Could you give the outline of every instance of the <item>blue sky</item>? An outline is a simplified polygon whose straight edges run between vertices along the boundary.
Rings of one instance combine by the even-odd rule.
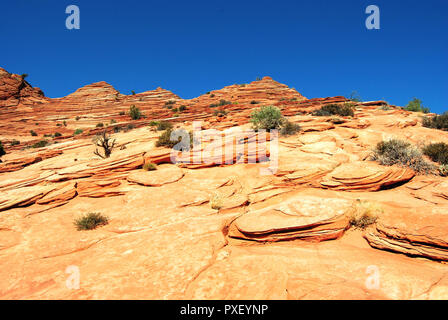
[[[0,54],[0,66],[13,73],[28,73],[30,84],[40,87],[48,97],[65,96],[83,85],[102,80],[107,81],[122,93],[140,92],[161,87],[171,90],[183,98],[191,98],[212,90],[236,83],[246,83],[267,75],[296,89],[308,98],[341,95],[347,96],[356,90],[363,100],[385,99],[395,105],[406,105],[414,96],[422,99],[425,106],[438,113],[448,110],[448,0],[407,1],[397,0],[287,1],[279,0],[173,1],[129,0],[125,1],[81,0],[15,0],[3,1],[0,13],[0,28],[2,43]],[[81,12],[81,30],[69,30],[65,28],[65,8],[72,4],[78,5]],[[365,9],[370,4],[378,5],[381,15],[381,30],[367,30],[365,26]]]

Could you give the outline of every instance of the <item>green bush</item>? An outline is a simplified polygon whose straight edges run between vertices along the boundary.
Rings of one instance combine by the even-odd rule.
[[[187,108],[187,107],[183,105],[179,107],[179,111],[182,112],[188,109]]]
[[[406,105],[405,110],[413,112],[419,112],[428,113],[430,112],[429,108],[427,108],[422,105],[422,101],[420,99],[414,98],[413,100],[409,102],[407,106]]]
[[[141,112],[140,112],[139,108],[138,108],[134,105],[133,105],[130,107],[129,114],[132,120],[139,120],[142,116]]]
[[[152,163],[145,163],[143,166],[143,170],[148,171],[152,171],[157,170],[157,168],[156,164]]]
[[[16,140],[14,140],[11,142],[11,146],[13,146],[20,145],[20,141]]]
[[[436,129],[448,131],[448,112],[446,112],[441,115],[436,115],[432,117],[427,117],[423,118],[423,125],[424,127]]]
[[[84,132],[83,131],[82,129],[76,129],[74,133],[74,135],[78,135]]]
[[[318,110],[313,113],[313,115],[318,116],[329,116],[333,115],[346,116],[354,116],[354,110],[352,105],[348,104],[341,105],[335,104],[331,104],[323,106]]]
[[[116,124],[117,122],[115,119],[111,119],[110,124]]]
[[[38,135],[35,131],[31,130],[30,131],[31,136],[37,136]]]
[[[297,124],[286,120],[283,125],[280,131],[280,134],[284,136],[294,135],[295,134],[301,130],[301,129],[300,125]]]
[[[398,165],[411,168],[416,172],[426,174],[432,173],[435,171],[435,167],[424,160],[423,156],[419,149],[404,141],[396,139],[390,139],[392,140],[379,142],[373,152],[371,159],[376,161],[383,165],[389,166],[394,165]]]
[[[423,153],[429,157],[432,161],[437,162],[443,165],[448,165],[448,144],[441,142],[439,143],[432,143],[428,145],[426,145],[423,149]]]
[[[57,132],[54,134],[54,137],[60,137],[63,135],[61,133]]]
[[[281,112],[278,108],[271,106],[265,106],[252,112],[250,121],[256,130],[263,129],[268,130],[277,129],[281,128],[285,120]]]
[[[74,223],[78,231],[85,230],[91,230],[95,229],[100,226],[108,224],[109,220],[108,218],[104,216],[99,213],[89,213],[84,216],[77,218]]]
[[[96,128],[100,128],[104,127],[104,124],[102,123],[97,123],[96,126]]]
[[[36,143],[31,146],[33,148],[40,148],[44,147],[48,145],[48,141],[46,140],[42,140]]]

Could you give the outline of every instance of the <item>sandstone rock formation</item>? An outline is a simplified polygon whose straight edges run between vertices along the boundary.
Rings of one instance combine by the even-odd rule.
[[[0,69],[0,138],[7,152],[0,167],[0,299],[448,299],[448,178],[432,175],[420,175],[409,169],[397,166],[386,167],[368,160],[375,143],[394,136],[418,144],[430,141],[448,143],[448,133],[421,127],[421,115],[393,107],[384,111],[384,101],[357,103],[354,117],[316,117],[312,112],[327,104],[351,103],[344,97],[306,98],[296,91],[267,77],[249,84],[229,86],[187,101],[162,88],[133,95],[123,95],[104,81],[88,85],[65,97],[48,99],[18,76]],[[286,136],[250,131],[249,117],[253,109],[268,104],[277,106],[288,119],[303,128],[298,134]],[[201,121],[202,130],[192,149],[181,152],[155,145],[161,132],[148,124],[160,120],[172,122],[175,128],[193,129],[193,121]],[[91,138],[105,129],[118,142],[109,159],[95,157]],[[109,217],[109,224],[90,231],[78,231],[74,225],[75,219],[92,211]],[[370,203],[375,217],[364,230],[354,222],[354,211],[359,203]],[[76,266],[80,273],[79,290],[67,287],[68,268]],[[138,106],[146,118],[132,121],[127,113],[131,105]],[[158,165],[156,171],[145,171],[142,166],[151,163]],[[378,276],[378,285],[373,287],[368,284],[372,275]],[[48,143],[35,145],[43,139]]]

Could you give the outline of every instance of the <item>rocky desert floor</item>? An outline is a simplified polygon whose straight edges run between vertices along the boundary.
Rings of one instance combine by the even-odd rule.
[[[133,95],[122,95],[106,82],[88,85],[63,98],[51,99],[20,77],[0,69],[0,137],[6,152],[0,164],[0,299],[448,299],[448,178],[434,175],[420,175],[409,169],[396,166],[382,166],[368,158],[373,149],[382,139],[400,138],[417,145],[429,142],[448,142],[448,132],[421,127],[422,114],[409,112],[393,106],[383,111],[383,101],[357,103],[354,117],[314,117],[311,112],[327,104],[348,102],[344,97],[307,99],[296,91],[267,77],[249,84],[229,86],[187,101],[162,88]],[[203,135],[218,130],[233,138],[234,144],[243,144],[257,135],[241,138],[239,129],[249,129],[250,111],[263,105],[275,105],[292,122],[300,124],[302,131],[292,136],[280,136],[276,144],[278,168],[270,174],[262,174],[272,160],[250,150],[234,155],[234,164],[171,162],[172,149],[154,146],[161,133],[149,126],[150,121],[168,120],[177,127],[192,130],[193,121],[201,121]],[[360,202],[380,208],[376,222],[364,229],[352,227],[349,215]],[[92,138],[106,128],[118,145],[107,160],[96,156]],[[109,218],[109,224],[90,231],[78,231],[74,224],[75,219],[90,212],[101,213]],[[222,148],[222,142],[202,141],[200,151],[213,159],[213,152]],[[73,266],[79,270],[79,289],[66,286]],[[127,113],[131,105],[137,106],[146,117],[132,121]],[[273,141],[271,136],[261,149],[272,158]],[[157,171],[142,170],[144,163],[157,163]],[[41,148],[29,147],[45,139],[49,144]],[[231,103],[215,107],[223,99]],[[224,110],[228,113],[215,114],[213,110]],[[174,111],[185,104],[186,111]]]

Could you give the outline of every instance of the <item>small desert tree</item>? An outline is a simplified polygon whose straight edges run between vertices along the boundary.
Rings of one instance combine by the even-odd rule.
[[[129,114],[132,120],[139,120],[142,116],[140,109],[138,108],[134,105],[133,104],[130,108]]]
[[[116,145],[116,140],[114,139],[112,140],[105,130],[101,133],[102,134],[96,136],[93,140],[94,144],[98,147],[102,148],[103,150],[104,155],[100,154],[100,153],[97,147],[95,151],[94,150],[94,154],[104,159],[109,158],[112,152],[112,151]]]
[[[405,109],[405,110],[415,112],[419,112],[428,113],[430,112],[429,108],[425,107],[422,105],[422,101],[420,99],[414,98],[413,100],[409,102]]]

